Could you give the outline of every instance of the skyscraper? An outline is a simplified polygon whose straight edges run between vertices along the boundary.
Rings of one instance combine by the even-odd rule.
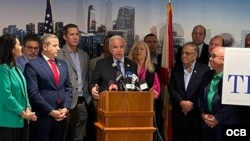
[[[30,24],[26,24],[26,28],[27,34],[35,34],[35,24],[33,23],[28,23]]]
[[[39,36],[42,36],[44,33],[44,22],[38,22],[37,27],[37,32]]]
[[[85,16],[83,8],[83,0],[77,0],[77,12],[76,19],[76,23],[80,31],[86,32],[86,27],[84,18]]]
[[[134,42],[135,26],[135,9],[134,7],[126,6],[122,6],[124,7],[120,7],[119,9],[116,23],[113,28],[115,30],[123,30],[127,31],[127,52],[131,48]]]
[[[105,21],[106,31],[112,30],[112,23],[113,25],[112,16],[112,8],[113,2],[112,4],[111,0],[107,0],[106,5],[106,12]]]
[[[94,7],[94,5],[89,5],[88,10],[88,23],[87,27],[88,29],[88,33],[95,33],[96,31],[96,23],[97,25],[96,18],[96,13]]]

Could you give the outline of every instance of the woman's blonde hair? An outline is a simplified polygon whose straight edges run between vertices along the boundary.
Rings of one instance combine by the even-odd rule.
[[[134,52],[134,51],[138,45],[141,45],[145,48],[146,52],[146,57],[144,62],[145,64],[145,68],[150,72],[154,72],[155,70],[154,64],[151,62],[150,53],[150,51],[147,44],[146,43],[142,41],[137,41],[139,42],[134,43],[131,49],[130,50],[129,55],[128,53],[128,58],[129,58],[134,61],[136,61],[136,59],[134,55],[133,56]]]

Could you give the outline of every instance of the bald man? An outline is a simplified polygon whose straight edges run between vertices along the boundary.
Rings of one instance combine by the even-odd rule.
[[[206,73],[202,79],[202,82],[200,92],[200,108],[202,120],[201,130],[202,132],[202,140],[205,141],[218,141],[222,140],[222,126],[225,125],[232,125],[237,124],[239,123],[238,110],[236,106],[230,105],[224,105],[221,103],[222,95],[222,84],[223,76],[224,56],[225,48],[223,47],[215,47],[210,53],[210,65],[212,69]]]

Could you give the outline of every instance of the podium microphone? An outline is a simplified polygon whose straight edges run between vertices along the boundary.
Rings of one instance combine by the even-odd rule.
[[[134,74],[130,71],[126,71],[125,74],[124,82],[125,86],[125,90],[127,91],[130,90],[134,90],[135,88],[135,84],[134,86],[132,75]]]
[[[140,87],[141,91],[148,91],[149,90],[146,80],[140,80],[138,84],[139,84],[139,89]]]
[[[123,75],[121,71],[116,71],[116,77],[115,81],[116,79],[116,84],[118,84],[118,87],[120,91],[126,90],[125,89],[125,85]]]
[[[117,83],[122,80],[123,76],[122,72],[120,71],[116,71],[116,81]]]

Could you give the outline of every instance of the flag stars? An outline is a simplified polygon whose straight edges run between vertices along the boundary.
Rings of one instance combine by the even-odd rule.
[[[52,13],[50,0],[47,0],[47,4],[45,16],[44,27],[44,33],[53,33],[53,28],[52,17]]]

